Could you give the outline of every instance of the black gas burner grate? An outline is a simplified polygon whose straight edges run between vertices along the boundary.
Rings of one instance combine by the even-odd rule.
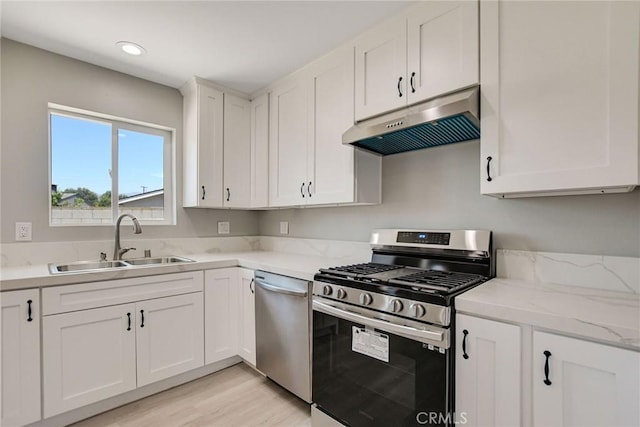
[[[327,269],[321,269],[322,272],[332,273],[336,273],[355,276],[376,274],[401,268],[403,268],[402,266],[382,264],[372,263],[363,263],[361,264],[356,264],[331,268]]]
[[[389,284],[414,286],[452,291],[458,288],[463,287],[471,286],[485,280],[483,276],[472,274],[432,270],[427,270],[390,280]]]

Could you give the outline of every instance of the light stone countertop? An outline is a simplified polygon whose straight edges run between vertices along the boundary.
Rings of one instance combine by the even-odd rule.
[[[306,280],[312,280],[314,275],[321,268],[347,264],[353,262],[367,262],[369,259],[348,259],[286,253],[273,251],[249,251],[243,252],[189,254],[185,256],[197,262],[163,265],[128,267],[124,267],[94,272],[85,272],[50,274],[47,264],[13,267],[5,267],[0,270],[0,290],[4,291],[72,284],[146,276],[150,275],[203,270],[238,266],[256,270],[262,269],[275,273],[300,278]]]
[[[530,325],[535,328],[547,330],[640,350],[640,295],[636,294],[573,286],[524,281],[515,279],[496,278],[468,291],[456,298],[455,304],[458,313],[470,314],[507,322]]]

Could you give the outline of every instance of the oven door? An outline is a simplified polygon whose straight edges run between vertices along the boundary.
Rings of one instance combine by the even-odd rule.
[[[452,359],[449,348],[449,330],[407,320],[377,312],[315,297],[313,303],[313,314],[312,399],[319,409],[344,424],[352,427],[442,425],[454,424],[451,418],[452,396]]]

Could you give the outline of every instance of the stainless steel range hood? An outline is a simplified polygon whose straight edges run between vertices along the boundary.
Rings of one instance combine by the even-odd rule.
[[[437,98],[358,123],[343,134],[343,144],[348,144],[382,155],[388,155],[446,144],[476,139],[480,137],[479,124],[479,87],[472,88]]]

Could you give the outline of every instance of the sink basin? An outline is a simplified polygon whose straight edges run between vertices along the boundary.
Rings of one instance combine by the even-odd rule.
[[[122,261],[81,261],[77,262],[64,264],[49,264],[49,270],[52,274],[61,273],[81,272],[86,271],[99,271],[105,269],[124,267],[129,265]]]
[[[133,266],[155,265],[164,264],[169,264],[189,262],[195,262],[193,260],[186,258],[174,256],[168,256],[164,257],[141,258],[133,259],[127,259],[123,261]]]

